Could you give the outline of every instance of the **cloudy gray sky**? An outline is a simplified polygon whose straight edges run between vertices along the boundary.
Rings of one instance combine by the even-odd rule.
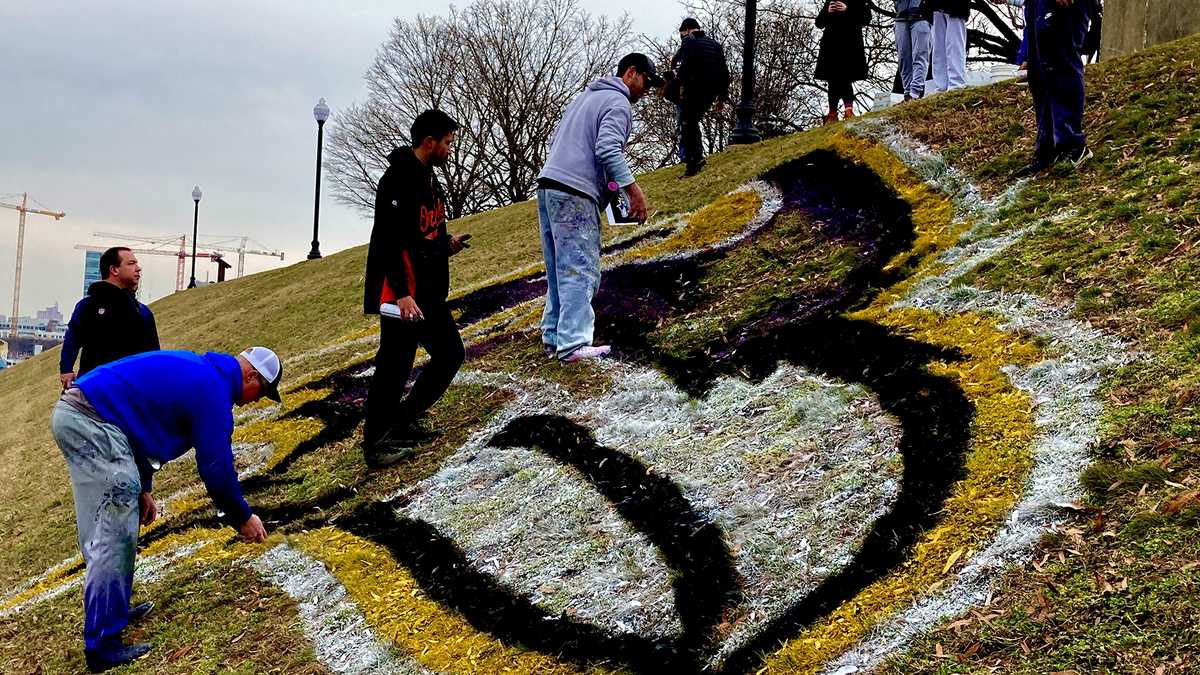
[[[94,230],[165,236],[191,232],[193,184],[201,185],[200,233],[246,235],[287,254],[286,262],[248,256],[247,273],[304,259],[311,238],[315,131],[311,108],[322,95],[334,109],[365,98],[362,76],[395,17],[446,13],[450,3],[437,0],[318,2],[306,0],[227,0],[154,2],[115,0],[6,0],[0,6],[0,199],[14,203],[13,193],[27,192],[44,206],[68,213],[62,221],[29,215],[26,233],[21,305],[23,316],[58,301],[65,314],[82,293],[83,253],[73,245],[118,243],[92,236]],[[666,36],[677,24],[683,11],[676,1],[580,0],[592,14],[630,13],[637,32]],[[321,249],[327,254],[367,241],[369,222],[327,196],[322,202]],[[0,315],[10,314],[18,213],[0,208]],[[175,259],[143,256],[143,300],[153,300],[174,290]],[[203,281],[213,265],[197,262],[197,277]]]

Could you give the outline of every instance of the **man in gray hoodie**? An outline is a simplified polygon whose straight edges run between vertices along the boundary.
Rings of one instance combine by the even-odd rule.
[[[597,79],[569,104],[555,132],[545,164],[539,176],[537,192],[542,245],[547,277],[547,294],[541,329],[546,354],[567,363],[606,356],[610,347],[592,345],[595,316],[591,302],[600,284],[600,209],[611,184],[621,187],[629,194],[630,216],[643,223],[647,212],[645,198],[633,176],[624,155],[632,124],[632,106],[650,89],[664,84],[651,61],[643,54],[633,52],[620,60],[616,75]]]

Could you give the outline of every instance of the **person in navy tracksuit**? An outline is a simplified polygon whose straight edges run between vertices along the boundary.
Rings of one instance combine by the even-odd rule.
[[[1015,177],[1027,177],[1040,173],[1060,161],[1069,162],[1077,168],[1092,156],[1083,129],[1084,93],[1084,70],[1082,56],[1090,20],[1096,13],[1095,0],[990,0],[995,4],[1008,4],[1024,8],[1029,87],[1033,98],[1038,130],[1033,159],[1016,173]]]

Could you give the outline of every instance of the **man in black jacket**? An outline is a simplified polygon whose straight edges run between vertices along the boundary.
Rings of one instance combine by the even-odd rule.
[[[75,378],[97,367],[130,355],[160,349],[154,315],[148,307],[138,301],[134,295],[140,281],[141,268],[136,257],[130,249],[123,247],[114,247],[105,251],[100,258],[99,265],[102,280],[90,285],[87,296],[77,303],[68,324],[60,358],[60,380],[65,390]],[[79,360],[78,375],[74,370],[77,356]]]
[[[470,235],[450,236],[446,229],[445,197],[433,169],[446,162],[459,124],[442,111],[426,110],[414,120],[410,134],[413,146],[397,148],[389,156],[390,165],[378,183],[373,226],[367,258],[364,295],[364,313],[380,315],[380,343],[367,400],[363,445],[366,464],[374,469],[394,463],[412,454],[412,447],[432,439],[435,435],[417,421],[445,392],[464,359],[464,349],[457,327],[446,302],[449,290],[448,258],[465,248]],[[418,343],[430,357],[403,403],[404,388],[412,369]]]
[[[703,117],[715,102],[718,114],[722,113],[729,100],[729,72],[722,46],[703,32],[697,20],[689,17],[680,26],[681,47],[672,59],[673,77],[670,96],[678,105],[679,136],[682,148],[682,158],[686,166],[685,176],[695,176],[705,164],[700,124]]]

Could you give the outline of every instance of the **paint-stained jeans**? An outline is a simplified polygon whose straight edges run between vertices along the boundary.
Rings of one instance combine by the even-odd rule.
[[[600,221],[596,204],[587,198],[551,189],[539,189],[537,193],[541,236],[547,279],[547,293],[541,328],[543,342],[561,358],[578,348],[592,343],[595,319],[591,303],[600,283]]]
[[[127,625],[139,524],[139,498],[141,484],[132,449],[125,435],[116,426],[95,421],[64,402],[56,403],[52,417],[52,431],[68,465],[74,497],[79,547],[86,566],[84,582],[84,640],[86,649],[95,649],[107,638],[113,637]]]

